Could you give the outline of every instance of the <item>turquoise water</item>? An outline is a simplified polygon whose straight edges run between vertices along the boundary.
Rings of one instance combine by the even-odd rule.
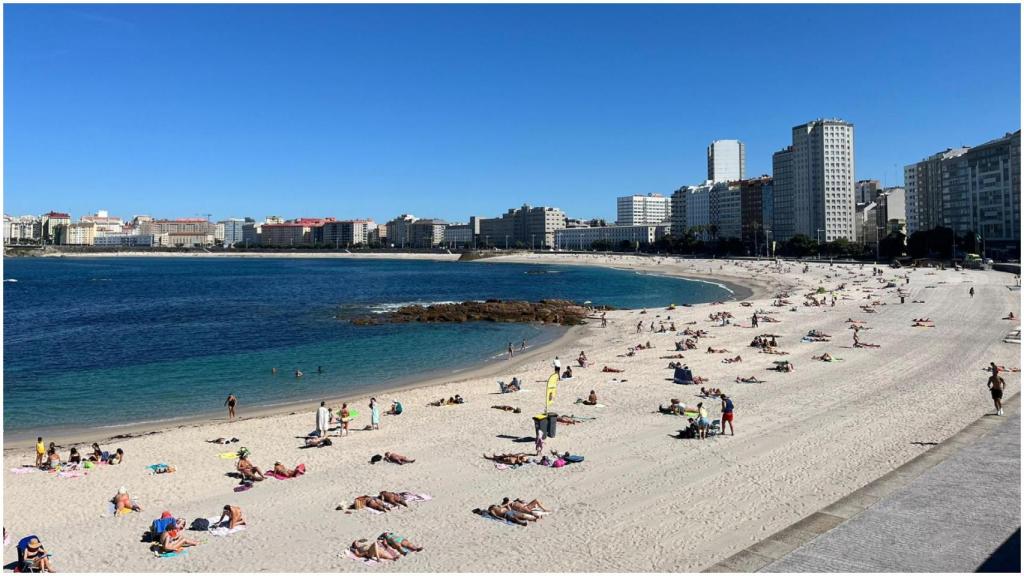
[[[471,300],[564,298],[630,308],[709,301],[728,297],[726,290],[711,284],[590,267],[385,260],[212,258],[208,259],[91,258],[87,259],[4,259],[4,432],[9,435],[35,434],[43,420],[49,428],[79,429],[152,422],[219,412],[227,393],[235,393],[245,406],[264,406],[384,388],[434,375],[450,374],[501,356],[508,342],[539,344],[559,336],[562,328],[504,323],[353,325],[346,319],[359,315],[382,313],[403,304]],[[300,380],[293,375],[296,368],[306,373]]]

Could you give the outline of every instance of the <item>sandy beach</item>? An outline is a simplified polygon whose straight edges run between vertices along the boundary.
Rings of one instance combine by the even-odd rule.
[[[884,268],[883,277],[872,277],[871,266],[785,263],[780,269],[767,262],[534,254],[494,258],[487,261],[600,265],[743,286],[748,307],[737,301],[680,308],[609,311],[607,329],[596,320],[530,356],[462,375],[455,380],[378,396],[384,410],[398,397],[407,409],[401,416],[383,416],[380,431],[361,431],[369,421],[368,397],[350,404],[361,412],[350,435],[323,449],[301,449],[302,437],[315,427],[313,405],[293,414],[253,417],[241,397],[240,421],[190,425],[105,444],[103,450],[124,449],[127,462],[65,477],[45,472],[16,473],[11,470],[34,461],[30,448],[4,450],[4,525],[14,542],[28,534],[38,534],[59,571],[397,571],[402,572],[699,571],[894,469],[993,409],[985,384],[988,362],[1019,367],[1020,346],[1002,342],[1020,323],[1001,318],[1022,311],[1012,275],[995,272]],[[702,441],[671,438],[686,419],[657,413],[657,406],[677,397],[690,406],[701,400],[718,419],[720,402],[697,397],[699,387],[673,384],[667,358],[683,335],[649,332],[649,325],[669,318],[680,331],[688,327],[709,332],[681,361],[735,399],[737,436],[716,436]],[[533,452],[533,444],[514,441],[533,434],[532,415],[544,409],[544,384],[556,354],[566,366],[584,349],[593,364],[560,384],[553,411],[595,419],[560,427],[544,447],[584,455],[586,461],[559,469],[532,465],[499,470],[482,453]],[[248,528],[225,537],[190,531],[201,543],[184,557],[156,558],[139,538],[163,509],[188,519],[216,516],[226,503],[242,507]],[[395,561],[371,567],[343,556],[352,540],[375,537],[385,531],[398,532],[426,549]],[[246,492],[235,492],[234,462],[218,453],[247,446],[257,467],[305,463],[308,473],[290,480],[267,479]],[[529,527],[510,526],[473,515],[471,509],[499,502],[503,496],[537,499],[555,511]],[[383,490],[430,494],[433,499],[383,514],[335,511],[337,504]],[[121,485],[126,487],[144,511],[115,518],[105,516],[107,503]],[[749,342],[760,333],[774,333],[785,356],[761,354]],[[804,296],[820,287],[839,296],[836,306],[804,307]],[[369,464],[370,456],[391,450],[417,460],[409,465]],[[527,390],[500,396],[494,381],[517,375]],[[881,348],[854,348],[848,317],[867,322],[859,338]],[[427,402],[459,393],[467,400],[462,406],[428,407]],[[812,328],[832,335],[831,342],[800,342]],[[755,309],[779,321],[748,329]],[[793,361],[795,373],[767,371],[776,359]],[[174,474],[149,475],[147,464],[174,464]],[[709,320],[709,315],[725,310],[736,316],[728,326]],[[603,408],[574,404],[594,389]],[[627,347],[648,341],[656,347],[626,358]],[[1008,397],[1019,393],[1019,373],[1008,373]],[[205,442],[216,437],[238,437],[241,441],[228,447]],[[491,409],[496,403],[521,407],[521,415]],[[778,292],[787,292],[790,306],[772,306]],[[830,363],[810,359],[825,352],[843,360]],[[934,320],[934,328],[912,326],[914,318]],[[13,543],[4,550],[5,564],[16,560]],[[735,383],[737,376],[766,380],[759,384]],[[889,280],[908,293],[902,305]],[[623,373],[601,373],[602,365],[622,369]],[[743,362],[727,364],[721,360],[738,355]],[[708,354],[708,345],[730,353]]]

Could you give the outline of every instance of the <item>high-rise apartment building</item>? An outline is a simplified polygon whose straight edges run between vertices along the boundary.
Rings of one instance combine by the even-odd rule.
[[[656,194],[626,196],[617,198],[617,224],[621,226],[635,226],[651,224],[660,225],[670,220],[671,214],[671,198]]]
[[[740,140],[715,140],[708,146],[707,151],[708,180],[712,182],[729,182],[745,179],[745,146]]]
[[[973,148],[948,149],[905,167],[907,234],[933,229],[940,226],[950,228],[958,235],[975,234],[981,237],[987,249],[992,249],[1014,254],[1019,253],[1020,231],[1020,130]]]
[[[485,246],[508,247],[520,246],[525,247],[542,248],[555,246],[555,230],[566,228],[566,216],[560,209],[551,207],[533,207],[525,204],[520,208],[510,209],[499,218],[486,218],[480,220],[480,236]]]
[[[856,182],[856,204],[866,204],[874,201],[876,196],[883,190],[880,180],[861,180]]]
[[[854,131],[851,123],[836,119],[820,119],[792,128],[792,147],[776,153],[773,159],[773,169],[778,168],[780,173],[774,175],[775,218],[784,220],[776,223],[776,240],[783,241],[799,233],[826,242],[841,238],[856,241],[854,169]],[[793,222],[788,221],[791,213]]]
[[[241,219],[239,218],[229,218],[218,222],[218,228],[221,228],[221,239],[223,247],[232,247],[243,242],[244,238],[243,227],[248,222],[255,222],[250,218]]]

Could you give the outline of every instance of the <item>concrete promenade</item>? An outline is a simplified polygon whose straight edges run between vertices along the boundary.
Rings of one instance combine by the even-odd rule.
[[[1021,481],[1020,471],[1021,437],[1019,395],[1007,400],[1004,417],[984,416],[944,442],[878,480],[759,543],[709,568],[709,572],[731,571],[800,572],[941,572],[1020,571]]]

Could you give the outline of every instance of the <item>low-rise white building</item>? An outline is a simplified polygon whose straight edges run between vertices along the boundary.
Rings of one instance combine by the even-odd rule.
[[[555,247],[561,250],[586,250],[595,242],[606,241],[616,246],[625,241],[643,246],[653,243],[667,233],[667,226],[657,225],[641,225],[637,226],[604,226],[564,228],[555,231]]]

